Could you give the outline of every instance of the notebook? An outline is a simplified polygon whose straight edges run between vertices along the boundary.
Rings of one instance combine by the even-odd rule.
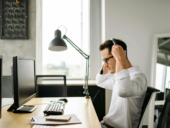
[[[32,116],[31,119],[31,124],[49,124],[53,125],[58,124],[73,124],[77,123],[75,124],[79,123],[77,124],[81,123],[81,122],[78,117],[74,114],[70,114],[68,115],[63,115],[66,116],[70,116],[71,117],[69,121],[66,122],[62,121],[58,121],[54,120],[56,121],[52,120],[54,121],[50,120],[46,120],[47,116]]]
[[[46,117],[46,120],[49,121],[63,121],[68,122],[71,118],[71,116],[65,115],[59,115],[55,116],[50,116]]]

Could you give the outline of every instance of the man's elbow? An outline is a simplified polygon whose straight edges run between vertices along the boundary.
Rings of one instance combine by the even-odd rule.
[[[96,85],[99,86],[100,82],[96,80]]]
[[[100,87],[104,88],[103,84],[101,83],[96,83],[97,86]]]
[[[129,96],[129,93],[126,91],[119,90],[118,92],[118,96],[121,97],[125,98]]]
[[[127,97],[126,93],[119,92],[118,95],[120,97]]]

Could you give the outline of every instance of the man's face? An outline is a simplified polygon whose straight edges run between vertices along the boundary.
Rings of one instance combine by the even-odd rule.
[[[106,64],[108,69],[109,69],[111,73],[115,73],[116,66],[116,62],[114,57],[111,56],[113,55],[111,54],[109,54],[109,49],[108,48],[104,48],[106,49],[102,50],[102,58],[107,60],[107,63],[106,61],[105,64]],[[113,58],[111,58],[108,57],[110,57],[111,57]],[[108,58],[110,58],[109,59],[108,59],[107,58]]]

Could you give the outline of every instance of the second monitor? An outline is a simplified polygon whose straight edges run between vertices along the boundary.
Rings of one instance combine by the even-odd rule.
[[[8,111],[12,111],[15,113],[29,113],[35,110],[36,106],[28,105],[24,105],[25,103],[36,96],[35,76],[35,60],[33,59],[26,58],[15,56],[17,57],[13,57],[13,65],[11,71],[12,69],[13,85],[13,93],[14,103],[8,110]]]

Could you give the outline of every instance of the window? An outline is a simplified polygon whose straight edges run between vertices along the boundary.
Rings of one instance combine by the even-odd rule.
[[[167,65],[167,69],[166,80],[166,86],[164,87],[169,88],[170,88],[170,67],[168,66]]]
[[[157,63],[156,66],[156,81],[155,85],[156,83],[156,88],[163,92],[164,92],[164,78],[165,74],[164,76],[165,68],[167,66]]]
[[[50,51],[48,50],[48,46],[54,37],[54,31],[61,25],[65,26],[67,29],[67,33],[66,33],[67,37],[71,39],[76,45],[82,49],[85,53],[89,54],[89,0],[43,0],[43,18],[42,24],[43,28],[42,49],[42,67],[43,65],[42,73],[45,74],[63,74],[67,75],[67,78],[84,78],[85,75],[86,61],[80,53],[79,53],[65,40],[66,43],[68,48],[66,51],[58,52]],[[66,31],[64,27],[60,27],[60,29],[63,35]]]

